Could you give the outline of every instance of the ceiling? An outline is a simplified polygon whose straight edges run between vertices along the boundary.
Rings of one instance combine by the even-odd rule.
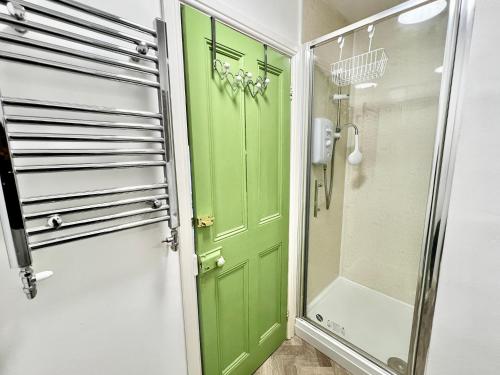
[[[399,4],[404,2],[407,0],[323,0],[332,7],[338,10],[346,19],[350,23],[357,21],[375,14]]]

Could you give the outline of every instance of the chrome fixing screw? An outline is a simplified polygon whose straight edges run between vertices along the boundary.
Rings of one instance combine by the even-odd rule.
[[[149,51],[149,47],[147,43],[143,41],[142,41],[136,46],[136,50],[139,54],[144,55],[146,55]]]
[[[47,225],[52,228],[55,229],[59,228],[62,225],[63,221],[61,217],[59,215],[55,214],[56,215],[52,215],[48,218]]]
[[[157,209],[161,207],[162,205],[161,201],[157,199],[155,199],[155,200],[151,202],[152,208]]]
[[[21,20],[25,20],[26,13],[25,8],[21,5],[14,1],[9,1],[6,6],[8,11],[10,15],[14,16],[16,19]]]

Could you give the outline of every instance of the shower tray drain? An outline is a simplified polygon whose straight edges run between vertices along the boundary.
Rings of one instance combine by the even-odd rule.
[[[407,362],[406,362],[400,358],[396,357],[390,357],[387,362],[388,366],[399,374],[403,375],[407,374]]]

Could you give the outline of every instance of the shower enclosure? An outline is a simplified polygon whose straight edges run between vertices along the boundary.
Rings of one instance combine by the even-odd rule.
[[[442,240],[446,217],[444,176],[450,167],[453,127],[449,114],[453,71],[460,64],[456,59],[459,46],[459,21],[468,15],[465,1],[417,1],[413,0],[311,42],[307,46],[309,85],[309,146],[308,150],[304,247],[302,259],[300,325],[312,327],[330,342],[333,352],[356,353],[352,355],[339,355],[341,360],[349,357],[368,373],[422,374],[430,333]]]

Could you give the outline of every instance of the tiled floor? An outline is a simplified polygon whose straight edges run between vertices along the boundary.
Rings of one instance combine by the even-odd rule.
[[[285,341],[271,357],[256,371],[254,375],[352,375],[347,371],[313,347],[296,336],[290,340]]]

